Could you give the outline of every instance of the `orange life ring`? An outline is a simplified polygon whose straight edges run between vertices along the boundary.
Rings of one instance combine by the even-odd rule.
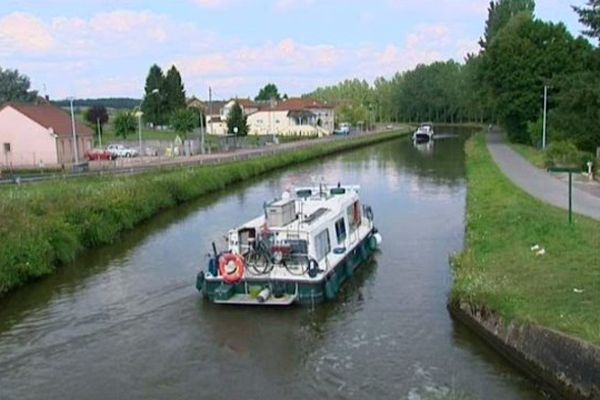
[[[244,274],[245,266],[244,258],[240,255],[231,253],[227,253],[222,255],[219,259],[219,271],[224,281],[230,284],[236,284],[242,280]]]

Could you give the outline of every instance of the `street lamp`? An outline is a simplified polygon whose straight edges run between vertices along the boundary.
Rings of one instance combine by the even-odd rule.
[[[142,147],[142,116],[145,114],[140,110],[135,113],[135,115],[138,119],[138,123],[139,143],[139,152],[140,158],[143,154]]]

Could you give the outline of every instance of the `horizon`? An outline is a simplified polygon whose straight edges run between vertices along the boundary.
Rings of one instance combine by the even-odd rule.
[[[280,93],[295,97],[347,79],[364,79],[371,83],[379,76],[389,78],[396,73],[412,69],[417,65],[452,59],[462,62],[467,53],[479,51],[478,40],[483,34],[489,0],[434,0],[416,1],[386,0],[364,7],[362,1],[268,0],[245,2],[238,0],[177,0],[176,5],[136,0],[91,0],[82,5],[70,0],[46,0],[43,7],[35,0],[6,0],[0,7],[0,68],[17,69],[31,79],[33,89],[58,101],[71,96],[79,99],[111,97],[143,98],[145,77],[154,62],[164,70],[174,64],[180,70],[188,97],[208,98],[208,86],[213,87],[213,99],[254,98],[261,87],[270,82],[278,86]],[[585,1],[544,0],[536,2],[536,17],[546,21],[563,22],[574,36],[579,36],[582,29],[570,5],[583,5]]]

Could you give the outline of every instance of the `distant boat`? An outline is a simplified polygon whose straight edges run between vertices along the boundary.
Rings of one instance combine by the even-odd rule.
[[[434,138],[434,131],[432,123],[422,123],[417,130],[413,133],[413,141],[417,143],[424,143],[428,142]]]

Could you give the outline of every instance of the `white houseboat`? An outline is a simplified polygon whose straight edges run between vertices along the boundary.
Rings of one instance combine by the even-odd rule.
[[[357,268],[371,257],[382,240],[374,225],[372,208],[361,203],[358,186],[322,185],[318,187],[296,188],[293,193],[286,192],[281,198],[264,205],[264,213],[243,225],[229,231],[227,238],[227,250],[218,253],[213,243],[214,254],[210,260],[207,270],[198,273],[196,286],[211,302],[222,304],[255,305],[270,305],[315,304],[336,298],[342,284],[351,277]]]

